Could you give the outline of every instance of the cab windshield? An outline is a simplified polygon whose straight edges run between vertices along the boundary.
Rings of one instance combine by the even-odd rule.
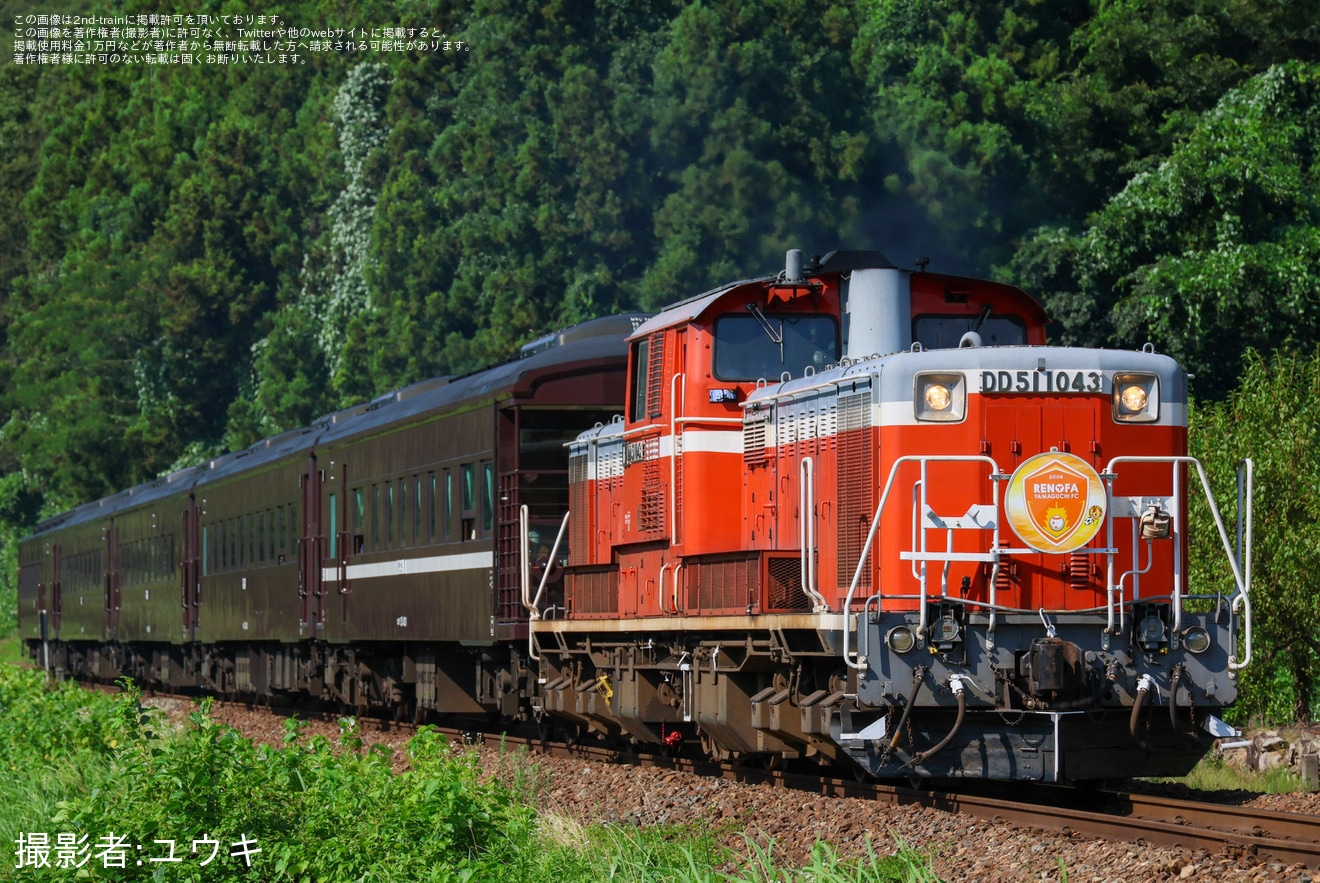
[[[776,380],[785,372],[800,377],[808,365],[818,370],[838,361],[839,343],[838,327],[834,317],[825,314],[765,313],[757,310],[720,316],[715,323],[714,370],[717,379],[729,381],[752,381],[762,378]]]

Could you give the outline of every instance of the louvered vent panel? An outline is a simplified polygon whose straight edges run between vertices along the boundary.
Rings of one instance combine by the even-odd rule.
[[[873,474],[873,456],[871,440],[871,390],[865,390],[840,396],[838,408],[838,461],[837,484],[839,517],[838,530],[839,569],[838,574],[839,588],[848,587],[856,570],[874,509],[872,496]],[[859,587],[871,587],[870,567],[863,571]]]
[[[653,418],[662,416],[662,398],[664,379],[664,332],[655,332],[649,339],[649,350],[647,372],[647,416]]]
[[[754,419],[750,419],[744,423],[744,430],[743,443],[745,464],[759,464],[764,462],[766,457],[766,440],[769,415],[757,415]]]
[[[638,514],[639,531],[648,534],[662,534],[665,527],[665,495],[661,476],[662,462],[659,457],[659,436],[654,436],[644,440],[643,485],[642,498]]]
[[[675,544],[681,544],[683,540],[682,531],[684,504],[684,470],[685,458],[682,456],[684,452],[683,437],[680,432],[673,440],[677,457],[673,465],[674,469],[674,487],[672,491],[674,495],[675,503],[674,509],[676,517],[671,542]]]
[[[569,462],[569,505],[570,509],[569,530],[569,565],[574,566],[587,563],[590,555],[591,529],[593,514],[590,510],[594,503],[593,497],[589,494],[588,483],[588,450],[585,448],[570,455]]]

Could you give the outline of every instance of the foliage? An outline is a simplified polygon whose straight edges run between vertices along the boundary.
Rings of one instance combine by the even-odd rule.
[[[1320,595],[1311,588],[1311,580],[1320,567],[1320,347],[1308,358],[1286,352],[1269,359],[1254,354],[1248,359],[1240,387],[1223,403],[1202,403],[1191,412],[1191,453],[1202,460],[1219,492],[1234,486],[1236,465],[1241,458],[1252,458],[1255,467],[1254,524],[1251,603],[1254,620],[1252,661],[1240,679],[1238,704],[1231,710],[1235,720],[1310,721],[1320,712]],[[1205,510],[1193,511],[1193,522],[1201,528],[1192,536],[1191,581],[1229,594],[1234,586],[1219,539]],[[1230,526],[1236,515],[1234,504],[1223,513]]]
[[[0,664],[0,743],[6,776],[0,779],[0,837],[11,843],[27,832],[88,834],[92,844],[111,833],[164,857],[171,839],[182,857],[196,840],[218,841],[217,857],[204,867],[196,854],[169,868],[170,880],[246,880],[253,874],[270,881],[371,880],[548,880],[835,881],[931,880],[928,859],[902,848],[896,856],[846,862],[822,845],[802,871],[775,865],[769,848],[753,848],[751,860],[732,873],[716,869],[737,864],[708,829],[587,827],[531,809],[540,774],[520,760],[505,765],[504,776],[482,777],[475,752],[458,749],[426,727],[408,743],[408,771],[396,774],[387,748],[364,748],[353,719],[342,719],[339,740],[302,736],[300,722],[288,721],[282,747],[260,747],[209,718],[205,702],[179,731],[157,710],[143,707],[139,692],[126,680],[117,698],[72,687],[48,688],[42,673]],[[160,866],[107,868],[95,857],[89,862],[97,879],[138,880],[161,879]],[[244,838],[259,850],[249,873],[231,847]],[[43,879],[81,879],[75,869],[41,868]]]
[[[322,737],[302,740],[297,722],[289,721],[282,749],[259,748],[226,727],[212,723],[204,710],[192,714],[185,730],[176,736],[158,711],[141,706],[137,691],[128,684],[110,712],[111,729],[101,744],[109,749],[110,774],[63,803],[58,813],[28,830],[88,833],[93,842],[110,831],[134,845],[173,840],[184,855],[194,840],[220,843],[218,857],[204,868],[198,855],[171,869],[181,879],[247,879],[243,861],[232,856],[233,844],[248,841],[261,850],[254,858],[265,880],[409,880],[520,879],[518,870],[535,867],[541,858],[527,850],[532,814],[510,791],[480,779],[474,754],[452,750],[434,731],[423,731],[409,743],[409,773],[394,775],[388,750],[377,746],[363,751],[352,721],[343,722],[343,735],[337,745]],[[97,873],[110,879],[152,879],[152,869],[133,867]],[[48,733],[57,732],[51,721],[78,716],[74,708],[61,715],[33,714],[31,719]],[[51,869],[50,879],[77,879],[73,869]],[[13,734],[18,741],[37,738],[26,732]]]
[[[43,672],[0,663],[0,843],[13,844],[21,832],[44,830],[60,801],[78,796],[109,776],[111,756],[116,746],[115,706],[109,696],[89,693],[69,684],[49,687]]]
[[[1138,174],[1091,219],[1085,232],[1072,238],[1057,231],[1040,231],[1033,247],[1036,275],[1066,278],[1065,293],[1056,296],[1067,337],[1093,345],[1109,341],[1135,346],[1152,339],[1198,376],[1198,387],[1219,398],[1232,387],[1238,363],[1222,356],[1249,346],[1266,353],[1284,345],[1309,346],[1320,340],[1320,167],[1315,145],[1320,136],[1320,65],[1292,63],[1272,68],[1226,94],[1214,108],[1197,119],[1190,133],[1157,168]]]

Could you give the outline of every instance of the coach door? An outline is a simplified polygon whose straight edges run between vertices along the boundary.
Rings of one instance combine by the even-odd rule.
[[[116,528],[113,519],[105,531],[105,566],[103,582],[105,621],[105,640],[112,641],[116,639],[121,604],[119,560]]]
[[[347,624],[352,583],[349,576],[350,558],[359,548],[362,538],[362,514],[360,510],[365,498],[363,489],[350,490],[349,469],[347,462],[339,465],[339,474],[331,476],[332,482],[326,486],[334,489],[329,492],[327,503],[329,550],[328,562],[336,584],[336,591],[340,599],[340,621]],[[351,521],[350,496],[358,501],[359,511]]]
[[[62,544],[53,544],[51,551],[51,581],[49,585],[49,595],[50,603],[49,612],[50,636],[52,640],[58,640],[60,631],[63,605],[62,558]]]
[[[183,640],[189,642],[196,640],[196,630],[198,626],[202,575],[198,519],[198,511],[191,498],[181,514],[181,535],[183,539],[183,555],[180,567]]]
[[[321,490],[325,475],[318,470],[315,456],[310,456],[306,474],[300,476],[303,517],[301,535],[298,545],[298,589],[300,601],[300,620],[305,628],[319,630],[324,629],[324,613],[325,581],[322,569],[327,543],[322,531],[321,508]]]
[[[497,467],[498,473],[496,563],[497,575],[496,610],[498,622],[501,626],[513,626],[527,622],[527,614],[521,600],[521,586],[520,509],[522,502],[520,487],[518,439],[520,434],[522,410],[516,406],[499,410],[496,429]]]

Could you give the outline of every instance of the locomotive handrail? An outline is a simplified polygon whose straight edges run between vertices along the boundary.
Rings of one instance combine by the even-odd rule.
[[[866,657],[860,655],[853,661],[849,648],[850,640],[850,628],[848,621],[854,596],[869,555],[880,521],[880,516],[886,505],[900,466],[907,462],[918,462],[921,466],[921,476],[919,480],[923,486],[920,503],[925,510],[924,486],[926,481],[926,467],[929,462],[987,462],[993,469],[992,475],[1000,473],[998,464],[992,457],[981,455],[938,455],[932,456],[906,455],[896,459],[892,465],[873,518],[842,608],[844,619],[842,656],[846,664],[855,670],[864,671],[866,667]],[[924,637],[927,625],[925,568],[923,562],[920,600],[920,620],[918,634]],[[992,555],[998,559],[998,518],[995,519],[993,547],[997,551]],[[996,514],[999,507],[999,492],[997,483],[993,483],[993,503]],[[990,618],[990,635],[993,640],[994,616],[993,611]],[[925,553],[925,532],[923,528],[921,553]]]
[[[799,509],[800,513],[799,526],[799,539],[801,550],[801,576],[802,588],[814,603],[813,613],[824,613],[829,611],[829,604],[816,587],[815,550],[816,540],[814,508],[814,460],[810,457],[803,457],[800,462]]]
[[[566,512],[554,544],[551,550],[535,597],[532,601],[529,613],[528,642],[528,653],[530,658],[537,662],[541,661],[541,657],[537,651],[534,628],[532,623],[541,619],[539,608],[540,601],[559,548],[566,530],[571,512]],[[525,525],[526,505],[522,507],[522,514]],[[524,561],[527,556],[525,541],[524,543]]]
[[[665,586],[664,577],[666,572],[671,566],[667,561],[661,565],[656,581],[657,587],[657,596],[662,612],[668,615],[674,613],[666,607],[664,602]]]
[[[1106,465],[1104,477],[1107,495],[1112,500],[1116,465],[1122,463],[1171,464],[1173,473],[1173,496],[1175,501],[1181,499],[1181,465],[1191,465],[1196,469],[1204,495],[1232,572],[1236,591],[1233,597],[1234,612],[1240,607],[1244,610],[1244,636],[1248,642],[1245,660],[1239,663],[1230,658],[1229,669],[1235,671],[1240,670],[1250,663],[1251,651],[1250,641],[1251,625],[1250,619],[1251,501],[1253,466],[1249,459],[1239,462],[1239,504],[1237,529],[1239,537],[1246,536],[1236,551],[1230,542],[1204,468],[1199,459],[1188,456],[1134,456],[1116,456]],[[1180,635],[1183,609],[1181,548],[1174,547],[1174,581],[1171,603],[1174,609],[1173,634]],[[1108,633],[1113,633],[1114,562],[1111,555],[1109,567],[1108,618]],[[1181,535],[1183,527],[1178,505],[1173,505],[1170,515],[1174,522],[1176,535]],[[1112,547],[1113,518],[1109,518],[1108,531]]]
[[[532,609],[530,593],[530,554],[529,543],[528,508],[527,504],[522,504],[519,509],[520,587],[520,598],[523,606],[530,613]]]
[[[557,559],[557,554],[566,532],[571,512],[566,512],[563,519],[555,541],[551,549],[535,596],[532,601],[530,614],[530,618],[538,621],[541,617],[539,606],[551,572]]]
[[[1240,606],[1243,610],[1243,634],[1245,642],[1245,656],[1239,664],[1230,655],[1229,668],[1234,671],[1243,669],[1250,663],[1252,655],[1252,618],[1249,593],[1252,579],[1252,524],[1254,489],[1254,464],[1251,459],[1245,458],[1237,464],[1238,491],[1237,548],[1239,564],[1244,576],[1246,589],[1238,594],[1233,603],[1234,613]]]
[[[676,429],[679,409],[677,387],[679,380],[685,378],[685,373],[679,371],[671,377],[670,420],[670,474],[669,491],[670,513],[670,545],[678,543],[676,491],[677,485],[677,461],[679,441]],[[659,594],[663,599],[663,583],[662,579]],[[686,388],[684,385],[684,400],[683,404],[685,409]]]

